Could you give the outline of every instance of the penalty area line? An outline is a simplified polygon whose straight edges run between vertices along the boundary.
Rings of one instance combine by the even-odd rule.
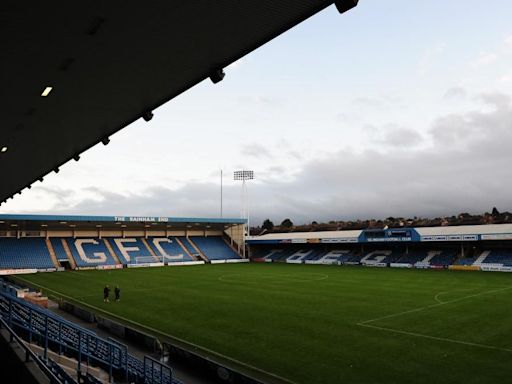
[[[510,353],[512,353],[512,349],[483,344],[476,343],[465,341],[453,339],[434,336],[412,332],[396,329],[377,326],[369,324],[361,323],[355,324],[362,327],[370,328],[378,330],[410,336],[428,339],[438,341],[453,343],[468,346],[500,351]]]
[[[364,325],[378,321],[397,317],[411,313],[419,312],[424,310],[438,307],[458,302],[472,298],[486,295],[495,293],[499,293],[507,290],[512,289],[512,286],[508,286],[503,288],[491,290],[469,295],[459,298],[447,301],[440,301],[436,299],[439,294],[435,297],[437,303],[422,307],[412,309],[388,315],[383,316],[368,320],[357,323],[357,325]]]

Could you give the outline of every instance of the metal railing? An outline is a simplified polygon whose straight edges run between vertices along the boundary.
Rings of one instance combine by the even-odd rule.
[[[48,368],[46,364],[36,353],[32,351],[7,323],[4,319],[0,317],[0,329],[6,329],[10,336],[10,343],[16,342],[20,348],[24,349],[25,355],[25,363],[30,362],[32,359],[43,373],[50,381],[51,384],[63,384],[63,382]]]
[[[127,380],[155,384],[169,384],[173,382],[172,368],[154,359],[146,360],[140,360],[129,354],[125,345],[111,338],[104,339],[92,332],[64,319],[59,316],[16,297],[8,293],[0,292],[0,318],[11,329],[21,330],[29,343],[35,341],[43,347],[43,362],[47,359],[49,349],[55,350],[59,355],[63,354],[70,355],[77,359],[77,375],[81,377],[82,361],[99,363],[108,370],[109,382],[113,381],[114,374],[124,374]]]

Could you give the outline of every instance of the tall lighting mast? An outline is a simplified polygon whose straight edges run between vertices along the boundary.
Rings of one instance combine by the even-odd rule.
[[[254,171],[250,170],[240,170],[234,172],[234,181],[242,181],[241,198],[241,217],[246,219],[246,235],[250,235],[250,223],[249,204],[249,200],[247,186],[247,180],[254,180]]]

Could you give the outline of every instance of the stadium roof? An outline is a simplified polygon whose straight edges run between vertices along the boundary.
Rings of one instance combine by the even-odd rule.
[[[415,228],[418,233],[422,236],[449,235],[466,235],[477,234],[481,235],[486,234],[497,234],[512,233],[512,224],[490,224],[486,225],[475,225],[453,226],[431,227],[423,227]]]
[[[223,68],[330,5],[334,0],[226,0],[206,1],[176,0],[144,2],[130,0],[30,2],[3,0],[0,5],[0,44],[2,48],[0,97],[2,109],[0,120],[0,166],[3,172],[0,187],[0,204],[71,159],[78,160],[81,153],[100,142],[107,143],[109,136],[140,118],[151,119],[153,110],[205,79],[209,78],[215,83],[223,78]],[[341,13],[354,7],[358,0],[337,0],[336,5]]]
[[[274,233],[259,236],[252,236],[248,239],[248,243],[256,244],[297,243],[355,243],[380,242],[443,241],[466,241],[489,240],[512,240],[512,224],[494,224],[488,225],[449,226],[431,227],[405,228],[396,228],[372,230],[356,230],[312,232]],[[383,232],[383,237],[374,237],[368,238],[366,234],[374,234],[378,232]]]
[[[86,216],[64,215],[30,215],[2,214],[0,217],[0,230],[41,230],[42,227],[46,229],[57,230],[62,230],[71,228],[80,229],[102,228],[105,229],[118,229],[121,227],[127,229],[142,229],[149,226],[153,229],[159,230],[168,228],[179,229],[183,229],[187,228],[204,230],[205,229],[222,230],[229,227],[246,223],[246,219],[234,218],[184,218],[153,216]]]

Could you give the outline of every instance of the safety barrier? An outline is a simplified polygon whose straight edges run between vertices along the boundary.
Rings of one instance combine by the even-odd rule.
[[[44,349],[44,359],[46,360],[49,348],[59,353],[69,355],[75,358],[78,362],[77,371],[80,376],[81,361],[93,362],[107,369],[111,380],[115,374],[126,376],[126,379],[137,383],[152,384],[170,384],[174,382],[171,369],[164,364],[154,361],[149,365],[128,354],[127,349],[118,343],[98,337],[95,333],[80,327],[48,311],[33,305],[8,293],[0,292],[0,316],[11,328],[18,331],[29,343],[38,342]]]
[[[57,377],[57,376],[36,353],[33,352],[8,324],[9,323],[0,316],[0,329],[5,329],[9,334],[11,344],[14,341],[25,353],[25,362],[34,361],[39,368],[50,381],[50,383],[60,384],[64,384],[64,381]]]

